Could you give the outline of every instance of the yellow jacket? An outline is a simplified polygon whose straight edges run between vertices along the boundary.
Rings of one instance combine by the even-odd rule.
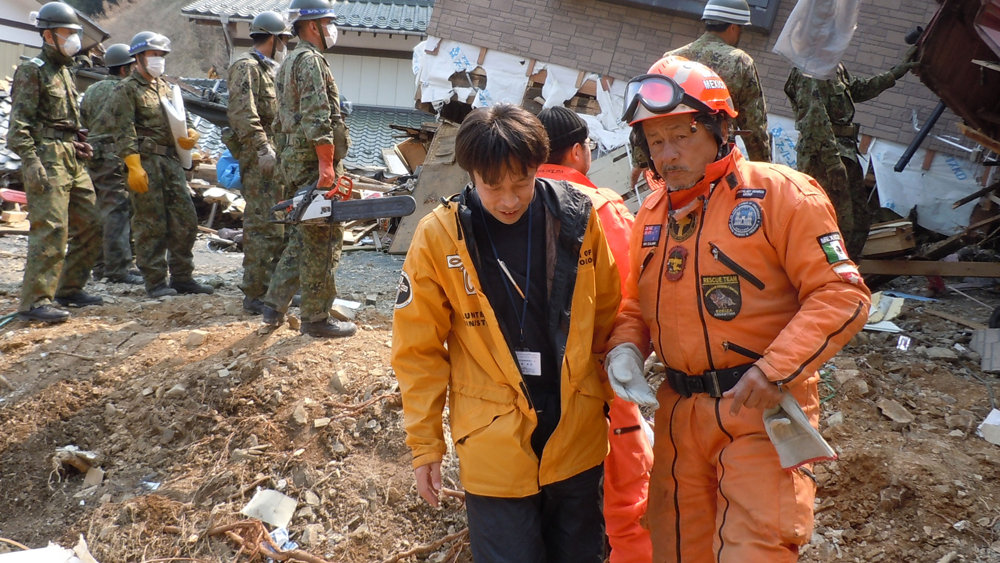
[[[538,421],[516,361],[510,351],[477,274],[477,260],[470,253],[472,231],[466,199],[470,188],[446,201],[420,221],[403,267],[393,324],[392,364],[401,389],[407,440],[416,467],[441,460],[446,451],[442,424],[446,395],[449,402],[449,421],[464,488],[474,494],[499,497],[524,497],[538,493],[541,486],[560,481],[600,464],[608,452],[605,408],[612,395],[599,360],[613,325],[621,297],[617,270],[590,199],[563,183],[536,179],[536,197],[542,197],[546,208],[548,290],[552,337],[557,351],[562,349],[560,386],[561,418],[538,460],[529,441]]]

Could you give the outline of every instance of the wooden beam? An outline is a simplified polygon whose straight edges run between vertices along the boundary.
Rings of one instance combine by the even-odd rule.
[[[859,269],[862,274],[889,275],[930,276],[934,275],[946,277],[979,277],[1000,278],[1000,263],[992,262],[956,262],[905,260],[874,260],[862,259]]]
[[[924,312],[952,322],[977,330],[984,330],[990,327],[986,325],[968,320],[964,318],[944,312],[926,308],[922,310]]]
[[[932,162],[936,154],[936,151],[928,149],[925,154],[925,157],[922,164],[922,168],[925,172],[931,168]]]
[[[958,200],[952,204],[952,208],[956,209],[969,202],[973,201],[998,189],[1000,189],[1000,182],[997,182],[989,186],[966,196]]]
[[[959,123],[958,126],[959,131],[964,135],[994,152],[1000,154],[1000,140],[993,139],[984,133],[976,129],[971,128],[964,124]]]
[[[480,50],[477,62],[477,65],[482,65],[485,59],[485,57],[487,53],[487,48],[483,47]]]
[[[859,146],[859,153],[866,155],[874,138],[870,135],[864,133],[861,137],[861,142]]]

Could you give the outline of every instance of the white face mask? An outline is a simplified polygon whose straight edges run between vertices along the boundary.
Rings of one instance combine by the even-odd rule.
[[[325,27],[324,36],[326,48],[330,48],[335,45],[338,37],[338,29],[334,23],[330,23]]]
[[[163,74],[165,70],[165,57],[153,57],[151,56],[146,59],[146,70],[153,78],[157,78]]]
[[[275,39],[278,43],[278,45],[274,52],[273,60],[278,63],[280,63],[286,58],[287,52],[287,47],[284,43],[277,39]]]
[[[62,45],[60,49],[63,54],[69,57],[73,56],[79,52],[81,48],[81,40],[80,35],[76,33],[72,33],[71,35],[62,39]]]

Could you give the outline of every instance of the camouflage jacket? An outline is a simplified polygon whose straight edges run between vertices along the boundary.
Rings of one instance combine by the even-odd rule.
[[[346,156],[350,143],[349,133],[340,111],[340,101],[338,89],[328,63],[319,50],[307,41],[301,40],[285,61],[279,67],[276,80],[279,131],[285,136],[288,148],[296,152],[303,152],[307,158],[316,159],[314,149],[316,145],[333,144],[335,148],[335,160],[340,161]]]
[[[272,62],[254,51],[241,55],[228,69],[228,82],[229,98],[227,112],[230,125],[235,134],[235,140],[239,145],[255,152],[263,147],[269,142],[273,145],[277,106]]]
[[[169,84],[161,78],[150,81],[143,77],[138,70],[133,70],[129,76],[117,83],[113,90],[110,104],[112,108],[108,127],[119,135],[117,146],[118,155],[123,158],[131,154],[140,153],[140,142],[150,142],[173,149],[175,144],[165,112],[161,105],[161,98],[171,99],[172,90]],[[150,152],[144,146],[142,152]]]
[[[89,130],[88,141],[94,148],[96,158],[99,152],[103,152],[102,148],[116,142],[120,132],[111,128],[113,108],[112,101],[112,94],[116,85],[121,81],[121,77],[114,75],[110,75],[104,79],[97,82],[88,87],[80,104],[81,119],[83,127]],[[107,152],[113,152],[115,148],[111,147]]]
[[[838,165],[841,158],[857,159],[857,136],[858,128],[854,125],[855,103],[870,100],[894,85],[896,81],[890,71],[865,79],[853,78],[843,64],[839,64],[834,78],[825,80],[805,76],[797,68],[793,68],[784,86],[784,90],[793,107],[799,138],[796,145],[799,171],[816,174]]]
[[[745,51],[729,45],[712,32],[707,32],[693,42],[663,55],[678,55],[701,63],[711,68],[723,79],[729,90],[738,114],[735,122],[737,129],[749,132],[741,135],[748,152],[748,160],[770,162],[770,144],[767,129],[767,117],[766,104],[754,61]]]
[[[67,66],[72,61],[47,43],[39,56],[21,63],[16,69],[11,86],[12,103],[7,136],[7,146],[26,162],[38,158],[37,148],[44,138],[52,138],[52,130],[77,130],[81,129],[80,112],[77,102],[78,95],[73,78]]]

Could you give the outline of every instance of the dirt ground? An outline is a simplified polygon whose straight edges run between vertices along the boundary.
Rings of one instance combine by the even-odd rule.
[[[337,281],[343,297],[366,304],[358,313],[359,334],[347,340],[325,340],[302,336],[287,325],[273,332],[262,331],[260,320],[242,313],[239,288],[241,254],[214,252],[200,239],[196,246],[196,277],[217,287],[213,296],[181,296],[150,300],[136,287],[96,283],[88,287],[105,297],[107,305],[75,311],[68,323],[50,328],[13,321],[0,331],[0,536],[37,548],[51,540],[71,547],[82,533],[101,562],[204,561],[251,561],[258,528],[224,526],[247,520],[239,513],[258,488],[275,489],[299,501],[288,531],[303,551],[323,560],[349,563],[388,561],[415,550],[409,561],[469,561],[461,501],[448,497],[441,509],[428,508],[416,495],[402,427],[399,393],[389,363],[392,305],[401,258],[372,251],[346,252]],[[897,322],[913,340],[907,352],[896,348],[898,334],[861,333],[827,370],[822,430],[841,458],[815,467],[819,487],[815,533],[802,561],[1000,561],[1000,449],[975,435],[975,427],[988,414],[997,377],[980,371],[978,355],[968,350],[972,329],[929,313],[930,309],[985,324],[1000,297],[994,286],[964,283],[932,304],[908,299]],[[24,236],[0,236],[0,315],[15,311],[26,247]],[[54,461],[56,448],[68,445],[95,452],[104,475],[101,483],[85,486],[83,474]],[[877,405],[888,398],[895,401],[914,418],[909,422],[892,422]],[[921,277],[893,283],[895,290],[919,294],[927,283]],[[455,461],[445,466],[445,486],[460,491]]]

